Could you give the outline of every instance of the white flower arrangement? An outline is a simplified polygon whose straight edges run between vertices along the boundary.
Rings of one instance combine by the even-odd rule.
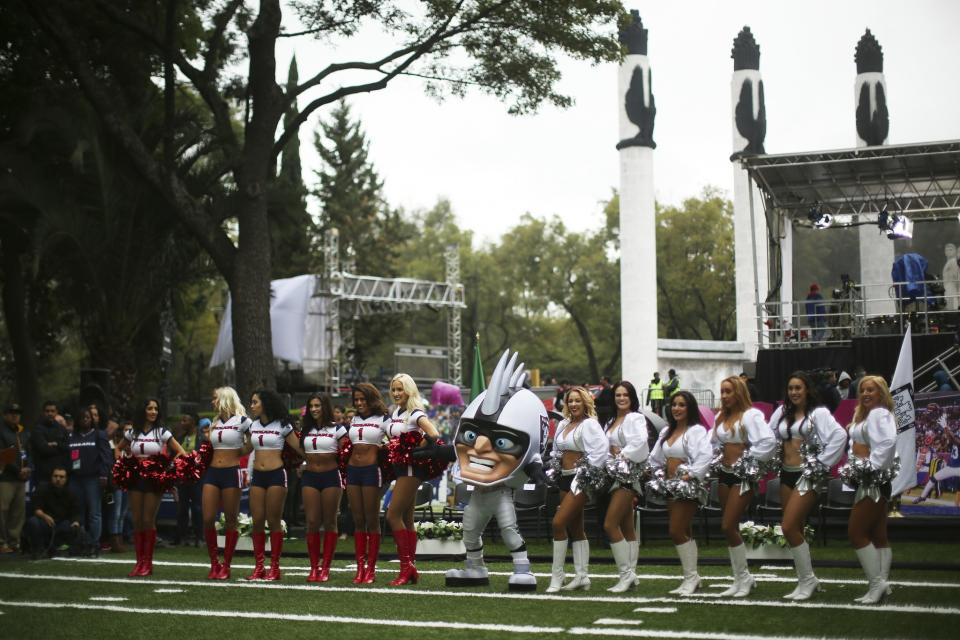
[[[462,522],[451,522],[442,519],[434,522],[428,521],[419,521],[415,524],[418,540],[447,540],[458,541],[463,539],[463,526]]]
[[[251,515],[242,512],[238,514],[237,531],[240,536],[250,536],[252,532],[253,522]],[[218,533],[222,535],[225,530],[226,523],[224,514],[221,512],[219,519],[216,523],[216,529]],[[287,532],[287,525],[285,520],[281,520],[281,529],[286,537]]]
[[[763,525],[757,524],[752,521],[747,521],[739,524],[739,531],[744,543],[756,548],[765,545],[771,545],[788,549],[789,545],[784,535],[781,525]],[[814,529],[808,525],[804,527],[804,537],[808,542],[813,540],[814,534]]]

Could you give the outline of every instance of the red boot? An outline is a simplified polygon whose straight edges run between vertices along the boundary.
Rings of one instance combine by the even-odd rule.
[[[220,566],[220,570],[215,579],[222,580],[229,580],[231,573],[231,563],[234,551],[235,550],[239,535],[236,530],[225,530],[224,561]]]
[[[319,532],[307,532],[306,539],[310,564],[310,572],[306,582],[320,582],[319,572],[320,540],[320,536]]]
[[[143,563],[137,576],[148,576],[152,575],[152,567],[153,555],[157,537],[157,533],[156,529],[152,529],[142,531],[143,559]]]
[[[134,539],[134,545],[136,557],[136,563],[134,568],[128,573],[128,577],[135,577],[139,576],[142,569],[143,561],[143,540],[144,536],[142,531],[134,531],[133,535]]]
[[[261,580],[265,578],[264,561],[264,556],[266,537],[265,532],[262,531],[258,532],[252,532],[251,536],[255,560],[255,567],[253,573],[248,576],[245,580]]]
[[[319,578],[320,583],[329,581],[329,572],[334,555],[338,540],[338,533],[335,531],[325,531],[323,541],[323,563],[320,571]]]
[[[381,537],[381,533],[367,533],[367,554],[366,569],[364,573],[362,582],[365,584],[370,584],[374,583],[376,578],[375,571],[379,550]]]
[[[355,551],[355,555],[357,566],[357,571],[356,575],[352,581],[355,584],[362,584],[365,573],[366,551],[368,533],[359,531],[354,533]]]
[[[409,571],[409,558],[407,546],[408,543],[405,529],[393,530],[393,535],[397,549],[397,553],[400,564],[400,570],[398,576],[388,584],[391,586],[398,586],[407,584]]]
[[[419,580],[419,574],[415,565],[416,557],[416,551],[418,538],[415,530],[406,530],[407,540],[407,551],[409,558],[409,566],[410,584],[416,584]]]
[[[221,569],[219,562],[219,552],[217,540],[216,528],[209,528],[204,530],[204,535],[210,561],[210,570],[206,579],[218,579]]]
[[[283,532],[282,531],[271,531],[270,535],[271,549],[271,567],[264,579],[268,581],[277,581],[281,580],[280,561],[283,543]]]

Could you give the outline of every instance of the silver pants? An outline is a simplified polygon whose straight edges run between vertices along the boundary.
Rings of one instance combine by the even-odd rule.
[[[514,490],[508,487],[478,488],[472,492],[469,502],[465,508],[463,518],[465,546],[467,550],[478,550],[482,548],[482,533],[492,517],[496,518],[503,540],[511,552],[522,548],[525,542],[519,531],[514,500]]]

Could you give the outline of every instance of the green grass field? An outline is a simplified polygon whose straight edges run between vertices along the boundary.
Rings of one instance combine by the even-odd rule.
[[[535,563],[539,584],[538,594],[507,593],[508,563],[490,563],[491,585],[487,588],[454,590],[444,587],[443,571],[459,564],[455,561],[418,561],[423,581],[414,587],[391,588],[386,583],[396,575],[397,563],[382,560],[376,585],[354,586],[348,560],[338,558],[331,581],[322,586],[306,584],[307,560],[301,557],[284,558],[282,583],[248,583],[241,579],[253,567],[250,556],[237,557],[231,582],[206,581],[206,555],[201,548],[158,549],[152,578],[127,579],[133,554],[113,554],[98,559],[8,560],[0,563],[0,638],[194,638],[303,637],[368,638],[381,634],[392,640],[437,638],[470,639],[568,635],[726,640],[759,640],[763,638],[949,638],[949,629],[960,621],[957,599],[960,576],[951,571],[898,569],[897,562],[951,562],[960,556],[960,544],[903,544],[894,547],[893,596],[882,606],[862,606],[852,600],[867,591],[859,568],[816,568],[826,590],[803,604],[780,599],[793,588],[793,567],[763,564],[750,567],[758,579],[758,589],[746,600],[718,599],[717,595],[729,582],[729,568],[719,565],[701,566],[705,589],[688,599],[666,593],[679,583],[679,566],[644,564],[644,558],[672,557],[672,546],[660,544],[642,547],[639,571],[643,576],[638,589],[618,596],[605,591],[615,580],[613,565],[597,561],[591,567],[593,585],[591,591],[546,595],[548,563]],[[839,542],[813,549],[815,561],[851,561],[855,555]],[[703,558],[725,558],[723,546],[717,543],[701,549]],[[531,554],[545,555],[549,548],[543,543],[531,545]],[[288,541],[284,551],[302,552],[303,542]],[[487,545],[489,554],[504,554],[499,545]],[[352,540],[339,545],[340,552],[352,551]],[[609,550],[595,550],[596,558],[609,558]]]

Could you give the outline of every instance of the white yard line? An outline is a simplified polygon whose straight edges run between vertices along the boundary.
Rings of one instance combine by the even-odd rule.
[[[159,589],[154,589],[154,593],[183,593],[185,589],[171,588],[157,588]]]
[[[791,565],[761,565],[759,570],[766,571],[793,571],[794,567]]]
[[[704,640],[843,640],[843,638],[822,636],[813,637],[803,636],[785,636],[755,635],[715,632],[678,631],[643,629],[635,629],[602,627],[598,628],[580,627],[573,627],[566,632],[575,635],[593,635],[651,638]]]
[[[643,624],[642,619],[631,619],[609,618],[601,618],[595,621],[594,620],[594,625],[605,625],[610,626],[623,625],[638,626]]]
[[[383,619],[307,614],[288,614],[267,612],[238,610],[232,611],[175,609],[84,604],[80,603],[59,602],[11,601],[0,600],[0,606],[48,609],[70,609],[112,611],[122,613],[131,613],[176,615],[196,617],[219,617],[310,622],[321,622],[396,627],[435,628],[494,631],[518,633],[559,633],[564,631],[564,627],[549,627],[522,625],[490,624],[470,622],[457,622],[437,620],[411,620]]]
[[[776,608],[832,609],[836,610],[861,611],[876,613],[914,613],[948,615],[960,615],[960,608],[948,607],[934,607],[915,605],[885,604],[881,605],[866,605],[829,602],[809,602],[733,599],[705,599],[701,597],[683,597],[682,599],[672,598],[648,598],[647,603],[694,604],[705,604],[721,606],[734,606]]]
[[[129,599],[125,597],[115,596],[92,596],[88,599],[92,601],[113,602],[123,602]]]
[[[675,613],[678,611],[677,607],[638,607],[634,609],[634,612],[645,613]]]

